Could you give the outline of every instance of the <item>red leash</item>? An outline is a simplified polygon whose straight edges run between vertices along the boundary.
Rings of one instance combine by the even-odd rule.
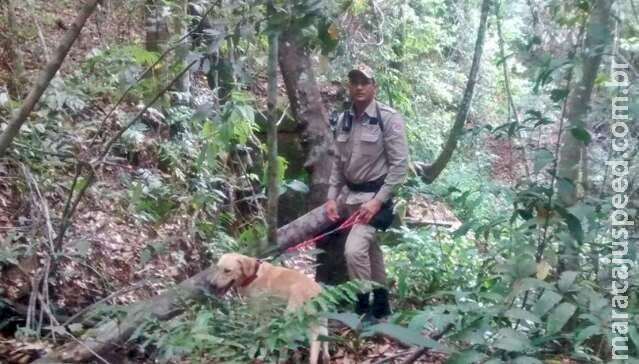
[[[356,211],[343,222],[338,227],[334,229],[311,238],[304,241],[287,249],[286,252],[293,252],[300,249],[313,244],[318,241],[327,236],[339,231],[347,229],[351,227],[356,224],[359,216],[359,211]]]

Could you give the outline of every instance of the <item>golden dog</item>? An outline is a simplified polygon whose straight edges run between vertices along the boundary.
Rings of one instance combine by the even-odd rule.
[[[255,258],[235,253],[224,254],[218,261],[216,272],[209,282],[217,294],[224,294],[231,288],[236,288],[240,294],[249,297],[254,297],[258,295],[270,295],[282,298],[287,301],[287,310],[292,311],[300,307],[308,300],[318,295],[321,291],[321,286],[309,277],[297,271],[273,265]],[[327,326],[325,322],[321,325],[313,325],[309,330],[310,350],[310,364],[318,364],[320,349],[322,349],[322,363],[329,363],[330,357],[328,350],[328,342],[321,343],[318,339],[318,335],[328,335]]]

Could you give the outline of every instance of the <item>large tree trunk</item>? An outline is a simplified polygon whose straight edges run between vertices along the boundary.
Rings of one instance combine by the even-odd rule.
[[[85,362],[93,357],[95,353],[99,355],[107,352],[128,339],[136,328],[150,319],[159,320],[166,320],[174,317],[181,312],[184,307],[184,302],[195,301],[202,299],[208,291],[207,277],[212,276],[215,272],[215,266],[211,267],[182,282],[173,288],[160,295],[141,302],[130,305],[127,309],[124,319],[103,322],[88,334],[80,338],[80,342],[73,341],[50,355],[35,362],[41,364],[49,364],[61,361],[68,362]],[[299,243],[330,227],[332,223],[326,216],[321,206],[314,209],[292,222],[278,229],[277,233],[278,247],[283,250]],[[83,317],[90,317],[93,312],[87,312]]]
[[[161,53],[166,45],[169,35],[168,24],[168,20],[165,13],[165,6],[161,0],[147,0],[145,6],[145,48],[150,51]]]
[[[491,1],[485,0],[482,2],[480,23],[477,36],[472,64],[463,97],[456,114],[455,121],[450,131],[449,137],[444,145],[442,150],[432,165],[428,165],[421,163],[415,163],[416,171],[426,183],[432,183],[444,169],[450,160],[457,146],[458,141],[461,137],[463,133],[463,129],[471,104],[475,85],[477,81],[484,43],[487,24],[487,18]]]
[[[71,47],[79,35],[86,22],[89,17],[96,9],[99,0],[89,0],[81,9],[73,23],[61,40],[52,58],[41,72],[35,84],[24,101],[20,109],[12,118],[7,126],[6,130],[0,136],[0,157],[3,156],[14,138],[19,132],[21,127],[47,88],[51,80],[55,75],[61,66]]]
[[[322,102],[320,91],[313,71],[309,51],[300,45],[292,32],[283,32],[280,37],[280,49],[279,62],[289,98],[293,115],[301,126],[304,147],[306,152],[306,160],[304,165],[311,175],[310,192],[307,209],[319,206],[325,202],[332,163],[331,149],[332,143],[332,134],[329,127],[327,113]],[[343,243],[338,240],[330,239],[316,245],[326,252],[318,256],[317,278],[320,282],[331,283],[337,283],[347,280],[346,268],[343,259]]]
[[[557,177],[573,181],[575,188],[571,189],[558,189],[559,200],[565,208],[572,206],[578,201],[578,193],[586,184],[583,173],[579,168],[584,165],[582,161],[586,156],[586,150],[584,142],[576,138],[571,130],[578,127],[586,128],[584,117],[588,114],[591,96],[598,69],[601,62],[604,50],[610,39],[611,0],[596,0],[586,32],[584,47],[584,59],[581,76],[578,80],[566,103],[565,117],[568,122],[567,128],[563,134],[563,138],[559,156]],[[579,254],[574,246],[574,242],[568,241],[562,247],[562,256],[560,270],[579,270]]]

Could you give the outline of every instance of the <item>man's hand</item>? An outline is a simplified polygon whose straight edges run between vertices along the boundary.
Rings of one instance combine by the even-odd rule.
[[[382,202],[374,198],[373,199],[361,205],[359,210],[358,223],[362,223],[365,224],[369,223],[372,218],[378,213],[382,206]]]
[[[340,219],[339,213],[338,212],[337,205],[336,201],[331,199],[327,201],[324,205],[324,209],[328,217],[331,221],[335,222]]]

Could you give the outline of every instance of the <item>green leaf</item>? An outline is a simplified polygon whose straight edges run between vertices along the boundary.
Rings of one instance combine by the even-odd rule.
[[[634,344],[636,349],[639,349],[639,332],[637,329],[636,325],[631,323],[629,326],[628,335],[631,340]]]
[[[87,257],[91,246],[91,242],[85,239],[81,239],[74,243],[73,245],[73,249],[74,247],[76,251],[78,256],[83,257]]]
[[[562,273],[558,282],[558,287],[561,292],[569,292],[572,287],[575,281],[575,280],[579,273],[574,271],[566,271]]]
[[[537,173],[547,165],[554,160],[554,156],[552,152],[546,149],[541,149],[536,152],[536,153],[534,157],[534,173]]]
[[[150,261],[152,257],[152,250],[147,247],[145,248],[144,248],[140,254],[140,262],[143,266],[144,265]]]
[[[553,89],[550,96],[551,100],[555,102],[558,102],[564,99],[568,95],[569,91],[568,89]]]
[[[285,184],[287,187],[294,191],[302,193],[307,193],[310,191],[309,190],[308,186],[304,183],[298,180],[293,180]]]
[[[137,46],[131,46],[123,48],[123,51],[129,55],[139,64],[146,65],[150,65],[156,62],[159,57],[159,53],[149,51],[141,47]]]
[[[73,191],[74,193],[78,192],[84,188],[87,183],[87,181],[83,176],[79,176]]]
[[[576,343],[580,344],[584,341],[593,336],[601,333],[601,327],[598,325],[591,325],[577,332],[576,339]]]
[[[559,206],[556,206],[556,210],[564,220],[572,237],[580,244],[583,244],[584,236],[583,228],[582,227],[581,222],[578,218],[563,207]],[[566,243],[571,243],[569,242],[563,242]]]
[[[547,329],[548,335],[553,335],[561,331],[561,330],[572,316],[573,316],[576,310],[576,306],[572,304],[568,303],[562,303],[553,310],[550,314],[547,321]]]
[[[537,265],[535,259],[535,257],[529,254],[522,254],[516,258],[512,273],[515,278],[524,278],[529,277],[537,272]]]
[[[529,311],[521,309],[513,308],[505,312],[504,315],[505,316],[510,318],[540,323],[541,321],[540,317],[533,313]]]
[[[409,329],[398,325],[386,323],[382,323],[380,324],[373,325],[367,328],[367,334],[379,333],[396,339],[401,342],[407,345],[412,345],[432,349],[439,345],[436,341],[423,336],[419,331]]]
[[[486,355],[480,352],[472,350],[460,352],[454,354],[447,360],[446,364],[468,364],[480,362],[486,358]]]
[[[351,329],[355,331],[359,328],[360,324],[360,320],[359,316],[354,313],[338,313],[328,312],[323,315],[327,318],[338,321],[346,325]]]
[[[535,304],[533,308],[533,312],[540,317],[544,315],[548,312],[557,304],[562,300],[562,296],[555,292],[550,290],[546,290],[541,297]]]
[[[513,364],[543,364],[543,362],[535,358],[527,356],[519,356],[521,357],[517,357],[513,362]]]
[[[592,205],[587,205],[582,202],[578,202],[578,203],[568,209],[568,211],[578,218],[586,220],[595,217],[596,211],[595,207],[591,206]]]
[[[196,340],[213,344],[218,344],[223,343],[224,339],[207,334],[201,333],[197,333],[199,334],[192,334],[191,337]]]
[[[512,289],[509,295],[509,300],[515,297],[521,293],[531,289],[540,288],[549,289],[547,288],[553,289],[554,287],[550,284],[535,278],[526,277],[528,278],[522,278],[515,281],[512,285]]]
[[[557,178],[557,188],[560,195],[568,195],[573,194],[576,188],[574,184],[570,179],[562,177]]]
[[[532,346],[530,340],[522,333],[512,329],[508,328],[501,328],[498,333],[498,340],[494,343],[494,347],[510,352],[522,352],[528,349]]]
[[[592,138],[591,134],[585,128],[581,127],[574,127],[570,129],[572,135],[578,140],[582,142],[586,145],[587,145],[591,142]]]
[[[473,223],[469,222],[470,223],[465,223],[460,227],[454,231],[452,235],[454,237],[452,238],[457,238],[463,236],[473,227]]]

